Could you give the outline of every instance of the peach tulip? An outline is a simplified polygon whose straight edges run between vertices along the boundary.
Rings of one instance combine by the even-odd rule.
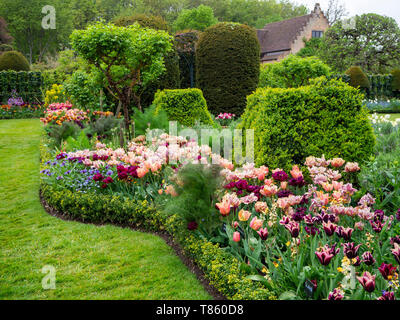
[[[259,219],[256,217],[255,217],[251,220],[250,225],[250,226],[253,230],[258,231],[263,225],[263,220]]]
[[[231,204],[229,200],[224,199],[221,203],[217,203],[216,205],[220,212],[222,216],[228,216],[230,212],[231,208]]]
[[[331,165],[336,168],[338,168],[344,165],[345,164],[345,160],[344,160],[341,158],[335,158],[331,160]]]
[[[242,209],[241,211],[240,209],[238,216],[239,216],[239,220],[242,221],[248,221],[251,216],[251,212],[247,211]]]

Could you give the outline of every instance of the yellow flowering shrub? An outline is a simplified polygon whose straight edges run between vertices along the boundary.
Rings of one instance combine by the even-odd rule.
[[[53,84],[50,90],[46,91],[45,101],[45,105],[46,107],[51,104],[54,103],[59,103],[67,101],[68,99],[66,95],[65,91],[62,85]]]

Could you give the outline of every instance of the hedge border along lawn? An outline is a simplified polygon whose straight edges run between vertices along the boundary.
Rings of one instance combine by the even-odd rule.
[[[39,184],[39,147],[42,130],[39,120],[1,120],[0,125],[0,198],[0,299],[144,299],[166,300],[177,299],[211,299],[194,275],[185,267],[169,246],[160,237],[111,226],[98,227],[74,222],[66,222],[48,215],[41,206],[38,198]],[[56,269],[56,290],[46,290],[42,289],[42,280],[45,275],[40,272],[45,265],[53,265]]]
[[[187,258],[191,259],[194,264],[198,266],[208,281],[208,285],[219,292],[219,296],[234,300],[276,300],[275,296],[259,282],[248,279],[248,266],[240,263],[236,258],[222,249],[218,245],[201,238],[194,233],[187,230],[187,224],[177,215],[170,216],[157,210],[149,202],[126,199],[117,196],[77,193],[68,190],[58,191],[43,182],[41,182],[41,196],[47,206],[52,208],[48,211],[56,211],[65,219],[71,219],[87,223],[104,224],[110,223],[121,226],[127,226],[151,232],[159,232],[170,237],[170,239],[180,246]],[[43,144],[41,148],[42,164],[50,159],[50,154]]]

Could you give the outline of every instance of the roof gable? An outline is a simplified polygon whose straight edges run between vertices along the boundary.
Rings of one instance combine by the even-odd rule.
[[[290,50],[292,42],[295,40],[301,31],[308,23],[313,14],[309,14],[307,15],[298,17],[287,20],[277,22],[268,24],[262,29],[257,31],[257,35],[259,39],[261,48],[261,52],[269,52],[285,50]]]

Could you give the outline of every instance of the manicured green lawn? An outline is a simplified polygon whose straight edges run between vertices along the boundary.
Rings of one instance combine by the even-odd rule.
[[[50,216],[41,207],[38,196],[39,176],[39,143],[41,127],[39,120],[0,120],[0,282],[0,299],[211,299],[192,273],[185,267],[169,246],[161,239],[155,236],[109,226],[99,227],[72,222],[66,222]],[[46,290],[42,289],[42,279],[45,275],[40,272],[45,265],[53,265],[56,269],[56,290]]]
[[[400,114],[398,113],[396,114],[390,114],[390,119],[391,121],[395,121],[396,119],[400,118]]]

